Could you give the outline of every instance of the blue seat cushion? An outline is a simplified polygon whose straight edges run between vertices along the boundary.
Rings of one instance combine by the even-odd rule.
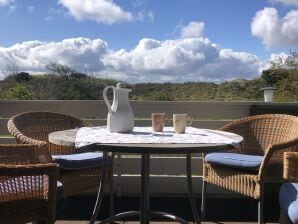
[[[52,157],[54,161],[55,162],[59,164],[61,170],[69,170],[80,169],[96,167],[101,166],[103,162],[103,153],[101,152],[87,152],[83,153],[80,153],[64,155],[53,155]]]
[[[282,185],[279,192],[279,200],[280,206],[282,213],[288,216],[292,223],[297,224],[298,224],[298,183],[286,183]]]
[[[220,165],[229,167],[242,169],[249,170],[258,170],[263,159],[263,156],[241,154],[224,152],[213,152],[215,153],[210,153],[205,156],[205,161],[212,164]]]

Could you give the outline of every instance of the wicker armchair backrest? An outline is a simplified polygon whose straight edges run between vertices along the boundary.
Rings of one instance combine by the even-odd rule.
[[[264,155],[269,145],[285,142],[298,137],[298,117],[289,115],[277,114],[269,114],[265,115],[260,115],[243,118],[235,121],[225,126],[221,130],[233,132],[238,134],[244,137],[241,148],[239,149],[241,153],[250,154],[260,155]]]
[[[28,137],[38,140],[44,141],[48,142],[48,134],[52,132],[57,131],[68,129],[71,129],[83,126],[83,121],[77,118],[67,115],[58,113],[50,112],[27,112],[25,113],[18,114],[12,117],[12,120],[16,128],[23,134]]]

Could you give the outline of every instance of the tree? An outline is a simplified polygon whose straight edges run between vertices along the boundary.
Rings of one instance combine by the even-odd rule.
[[[50,64],[46,65],[46,69],[55,74],[59,76],[76,79],[80,79],[88,77],[86,76],[88,75],[79,72],[66,65],[61,64],[59,63],[51,62]]]
[[[15,65],[6,65],[6,68],[1,72],[6,75],[5,80],[8,81],[13,81],[20,82],[24,81],[27,82],[31,80],[32,80],[32,78],[29,73],[25,72],[21,72],[19,71],[19,67]]]
[[[75,70],[74,70],[68,66],[66,65],[61,64],[59,63],[51,62],[50,64],[46,65],[46,69],[55,74],[59,76],[67,76],[67,77],[71,75],[71,74],[75,72]]]
[[[278,68],[280,69],[273,69],[263,70],[261,76],[264,81],[265,81],[267,86],[277,86],[280,81],[288,78],[288,70],[283,68]]]
[[[87,75],[83,73],[77,72],[73,72],[75,73],[70,74],[70,78],[75,79],[83,79],[87,78]]]
[[[278,86],[281,81],[289,78],[289,74],[293,72],[296,73],[297,70],[298,72],[298,54],[295,50],[290,50],[290,52],[288,56],[284,57],[281,56],[276,59],[271,60],[269,61],[270,67],[269,69],[263,71],[261,76],[269,86]]]
[[[6,76],[13,76],[17,74],[18,72],[19,74],[19,67],[17,65],[13,64],[7,64],[5,68],[5,69],[2,70],[2,73]]]
[[[289,69],[294,70],[296,70],[297,72],[298,68],[298,53],[296,51],[292,51],[291,49],[290,54],[287,58],[286,61],[286,65],[287,65]]]
[[[20,72],[15,75],[15,80],[18,82],[27,82],[32,80],[32,76],[30,76],[30,74],[26,72]]]
[[[285,69],[294,70],[298,70],[298,53],[294,50],[290,50],[290,51],[289,55],[285,57],[281,56],[280,56],[276,59],[271,60],[269,61],[270,67],[270,69]]]

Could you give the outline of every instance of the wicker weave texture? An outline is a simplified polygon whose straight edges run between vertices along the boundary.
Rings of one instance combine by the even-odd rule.
[[[78,128],[83,126],[87,126],[89,124],[84,123],[83,120],[67,115],[58,113],[50,112],[40,112],[27,112],[15,115],[8,122],[8,129],[11,134],[16,138],[17,142],[21,143],[25,143],[37,145],[41,145],[48,144],[48,148],[52,155],[59,154],[69,154],[74,153],[74,147],[63,147],[53,144],[49,144],[48,140],[48,136],[51,132],[60,131],[68,129]]]
[[[58,172],[58,165],[53,163],[39,164],[37,163],[36,146],[30,145],[13,145],[0,145],[0,223],[25,223],[33,221],[42,221],[46,223],[54,223],[55,219],[56,205],[56,191]]]
[[[72,129],[91,125],[78,118],[68,115],[59,113],[44,111],[34,111],[32,112],[27,112],[18,114],[9,119],[7,126],[9,131],[15,138],[18,143],[27,143],[35,145],[42,149],[46,147],[42,156],[46,158],[47,162],[52,162],[51,155],[64,154],[70,154],[77,153],[77,150],[73,147],[60,146],[53,144],[48,141],[48,137],[49,133],[68,129]],[[96,168],[81,169],[61,172],[58,179],[63,183],[65,196],[73,195],[92,188],[99,186],[101,180],[100,175],[101,175],[102,167],[94,167]],[[109,183],[112,183],[112,162],[108,167],[108,171]],[[49,152],[51,153],[47,156],[45,151]]]
[[[243,170],[230,168],[209,164],[204,162],[203,167],[203,177],[205,181],[224,188],[255,199],[260,199],[262,196],[262,183],[266,181],[282,181],[283,159],[283,153],[287,151],[298,151],[298,117],[294,116],[277,114],[268,114],[266,115],[260,115],[243,118],[233,122],[220,129],[222,130],[232,132],[240,135],[244,137],[244,141],[239,149],[232,149],[232,151],[244,154],[256,155],[260,155],[264,156],[260,169],[255,172],[248,172]]]
[[[258,199],[258,197],[254,197],[260,195],[260,186],[259,181],[257,177],[257,175],[244,173],[239,172],[239,170],[235,170],[227,169],[223,167],[220,167],[220,169],[216,166],[206,163],[204,167],[204,172],[207,173],[204,177],[204,180],[210,183],[237,193],[253,198]]]
[[[284,171],[283,175],[286,180],[290,182],[298,182],[298,152],[286,152],[284,155]]]

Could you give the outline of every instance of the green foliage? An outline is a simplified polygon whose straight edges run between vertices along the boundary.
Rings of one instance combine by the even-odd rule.
[[[67,79],[67,78],[74,79],[83,79],[87,78],[87,75],[83,73],[77,71],[73,69],[66,65],[59,63],[52,62],[47,65],[46,64],[46,69],[51,72],[51,73],[56,75],[59,76],[63,77]]]
[[[268,70],[264,70],[261,77],[265,80],[267,86],[273,86],[277,87],[286,80],[295,78],[295,74],[298,75],[298,54],[296,51],[290,50],[290,52],[288,56],[287,57],[283,57],[281,56],[276,59],[269,61],[270,65],[270,67]]]
[[[286,57],[280,57],[274,60],[271,60],[270,63],[271,67],[267,70],[264,70],[261,77],[264,81],[267,86],[273,86],[277,88],[276,93],[275,91],[274,97],[275,101],[280,101],[278,102],[287,101],[298,101],[298,53],[295,51],[290,51],[290,54]]]
[[[131,100],[174,101],[254,101],[263,100],[263,93],[258,90],[266,84],[263,78],[258,78],[253,80],[236,80],[220,84],[210,83],[197,83],[193,82],[183,83],[143,83],[131,85],[126,86],[132,89],[130,96]],[[103,100],[102,93],[105,86],[115,86],[118,81],[98,78],[89,76],[83,79],[76,79],[66,78],[56,75],[33,75],[31,80],[24,82],[18,82],[13,78],[6,79],[0,82],[0,99],[43,100]],[[276,81],[278,88],[274,96],[275,101],[298,101],[298,73],[295,71],[290,71],[286,78]]]
[[[298,100],[298,70],[290,70],[288,73],[288,77],[279,81],[277,84],[278,88],[275,94],[275,100],[281,102],[287,99],[287,101],[293,101],[297,102]]]
[[[16,74],[15,77],[16,82],[30,82],[28,81],[32,80],[32,78],[29,73],[25,72],[20,72]]]
[[[292,50],[290,50],[289,54],[287,57],[283,57],[281,56],[276,59],[269,61],[270,65],[270,69],[283,69],[294,70],[298,70],[298,54],[296,51]]]
[[[51,73],[59,76],[66,77],[70,76],[71,74],[77,72],[68,66],[66,65],[65,65],[58,63],[52,62],[47,65],[46,64],[46,69]]]
[[[127,87],[133,89],[130,95],[130,99],[134,100],[153,101],[263,101],[263,92],[258,90],[266,85],[271,85],[278,88],[274,95],[274,100],[281,102],[298,101],[298,85],[297,52],[292,52],[288,58],[271,62],[272,66],[270,69],[263,71],[262,77],[250,80],[239,79],[219,84],[200,82],[174,83],[142,83],[130,85],[128,83]],[[8,71],[13,71],[2,81],[0,81],[0,99],[44,100],[103,100],[102,92],[105,86],[116,86],[117,80],[103,79],[78,72],[67,66],[56,63],[50,63],[47,67],[51,74],[31,75],[27,73],[18,71],[14,66]]]
[[[161,101],[165,100],[170,101],[201,101],[214,100],[214,96],[216,92],[217,85],[213,83],[198,83],[191,82],[187,83],[183,83],[179,84],[175,83],[166,83],[162,84],[154,83],[144,83],[136,84],[132,86],[132,92],[131,97],[135,100],[146,100]]]
[[[289,70],[283,68],[279,68],[277,69],[273,69],[263,70],[261,77],[265,80],[267,86],[277,86],[278,82],[282,81],[280,80],[287,79],[289,77],[288,72],[289,74]]]
[[[20,84],[18,83],[16,84],[3,93],[3,96],[7,99],[13,99],[26,100],[30,100],[35,99],[34,96],[30,90],[27,85],[23,84]]]
[[[263,86],[263,83],[261,79],[248,80],[238,79],[239,80],[235,80],[228,82],[223,83],[218,86],[215,98],[222,101],[250,101],[261,100],[263,96],[262,97],[262,93],[258,90]]]

